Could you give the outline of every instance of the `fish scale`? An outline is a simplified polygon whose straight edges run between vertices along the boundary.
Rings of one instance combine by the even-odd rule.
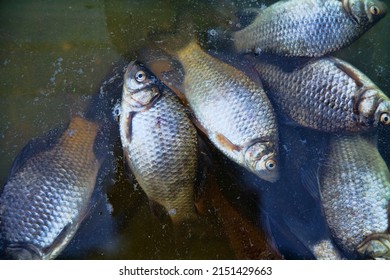
[[[54,258],[58,254],[71,238],[81,222],[89,204],[89,200],[95,187],[96,176],[101,164],[94,154],[93,148],[97,130],[97,124],[76,117],[72,119],[68,128],[61,137],[56,145],[47,150],[40,152],[28,159],[13,172],[4,187],[0,200],[0,229],[3,240],[6,246],[20,245],[22,246],[34,246],[38,258],[49,259]],[[15,258],[22,257],[16,254]],[[67,232],[62,231],[68,227]],[[23,157],[18,159],[23,161]],[[65,232],[67,236],[62,236]]]
[[[263,157],[271,156],[275,168],[278,154],[278,135],[276,118],[271,104],[263,89],[242,72],[235,68],[213,57],[200,48],[196,42],[192,42],[176,53],[185,71],[184,80],[184,94],[201,128],[217,148],[232,160],[254,172],[261,178],[274,182],[278,177],[278,167],[270,171],[263,167],[259,169],[250,165],[257,165],[256,161],[261,159],[253,159],[249,158],[255,153],[263,153]],[[247,150],[257,144],[264,143],[263,148],[250,152],[249,157]],[[255,163],[248,163],[248,156],[250,161],[255,161]]]
[[[389,125],[390,100],[370,79],[351,65],[339,59],[328,57],[295,64],[286,60],[284,65],[280,65],[273,62],[272,58],[261,58],[255,61],[255,67],[258,72],[270,98],[274,101],[280,113],[299,125],[327,132],[360,132],[369,130],[381,124]],[[284,67],[290,64],[292,69]]]
[[[121,118],[121,140],[127,161],[136,179],[150,200],[163,206],[175,224],[196,217],[194,202],[194,187],[196,182],[198,148],[196,130],[191,121],[185,108],[177,97],[167,88],[160,89],[160,95],[149,108],[135,113],[131,118],[131,123],[127,123],[126,115],[133,112],[127,101],[131,94],[131,90],[127,89],[125,84],[123,94]],[[130,64],[127,73],[131,72],[131,68],[144,69],[136,64]],[[151,90],[147,86],[141,90],[146,91]],[[130,75],[126,79],[134,79]],[[129,136],[125,133],[130,130]]]
[[[250,51],[272,53],[280,55],[294,56],[318,57],[337,50],[350,44],[370,28],[387,13],[387,9],[386,5],[379,1],[357,0],[346,0],[342,1],[334,0],[290,0],[288,1],[280,1],[272,5],[265,9],[259,11],[258,15],[252,23],[243,29],[233,33],[234,44],[237,51],[242,52],[252,52]],[[379,13],[375,15],[369,13],[371,5],[377,7]]]
[[[341,248],[350,254],[356,254],[358,245],[363,242],[365,238],[374,233],[386,233],[389,223],[388,208],[390,196],[390,175],[386,164],[380,155],[376,147],[376,142],[366,136],[356,135],[351,136],[332,136],[326,161],[320,171],[320,180],[322,201],[325,215],[327,221],[335,239]]]
[[[132,144],[128,150],[131,157],[133,170],[144,170],[142,176],[136,176],[141,183],[141,187],[144,182],[149,185],[157,185],[160,180],[173,184],[177,183],[179,174],[187,174],[186,169],[190,169],[192,174],[196,163],[196,158],[192,157],[194,151],[196,151],[196,139],[193,128],[190,123],[185,121],[177,123],[172,122],[171,118],[175,120],[188,119],[181,104],[176,101],[174,96],[166,90],[163,97],[158,101],[147,111],[135,115],[132,120]],[[154,171],[150,166],[153,164],[160,166],[167,166],[170,168],[164,168],[158,176],[155,176]],[[180,143],[190,143],[189,152],[186,147],[174,147]],[[171,195],[175,197],[178,190],[172,189]],[[137,143],[138,139],[142,142],[142,151]],[[189,161],[190,168],[182,163]],[[152,157],[152,160],[144,160],[146,157]],[[187,130],[193,133],[182,133]],[[134,172],[138,174],[141,172]]]

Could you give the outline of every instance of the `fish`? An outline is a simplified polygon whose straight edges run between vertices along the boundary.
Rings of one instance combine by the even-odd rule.
[[[335,244],[322,212],[319,190],[317,185],[312,187],[311,181],[307,179],[307,172],[303,172],[308,167],[316,171],[326,149],[329,135],[300,127],[295,127],[279,124],[280,146],[280,155],[283,173],[279,181],[272,188],[265,186],[255,178],[243,172],[231,172],[240,177],[238,184],[242,189],[244,185],[252,195],[257,193],[258,218],[268,234],[269,238],[273,240],[284,259],[344,259],[343,255]]]
[[[254,60],[255,67],[265,88],[279,115],[287,123],[301,126],[324,132],[341,133],[355,133],[369,131],[380,126],[386,127],[390,125],[390,99],[365,75],[349,63],[333,57],[326,57],[317,59],[301,60],[287,60],[277,63],[274,57],[265,57]]]
[[[178,50],[176,55],[184,70],[183,93],[193,113],[195,124],[222,153],[236,163],[246,168],[264,180],[276,183],[279,177],[278,156],[278,134],[276,117],[271,103],[261,86],[256,83],[240,70],[212,56],[202,49],[194,39],[186,46]]]
[[[283,56],[306,57],[319,57],[341,49],[349,45],[360,37],[387,14],[387,7],[383,2],[375,0],[289,0],[287,1],[279,1],[268,7],[259,11],[253,22],[244,28],[233,33],[232,37],[236,51],[241,52],[271,53]]]
[[[261,228],[258,227],[236,207],[232,203],[223,193],[222,188],[216,179],[213,174],[208,174],[206,190],[198,202],[197,207],[203,208],[202,214],[205,215],[212,211],[218,216],[218,226],[222,229],[228,240],[230,245],[234,252],[237,259],[282,259],[281,255],[272,245],[268,239],[266,232]]]
[[[141,62],[133,61],[128,66],[124,75],[123,91],[120,116],[120,136],[125,159],[140,186],[146,194],[151,202],[164,207],[175,226],[186,221],[196,219],[197,215],[194,202],[194,189],[196,185],[198,158],[198,143],[196,129],[192,123],[187,110],[176,95],[159,81]]]
[[[55,259],[72,239],[80,225],[91,209],[91,197],[94,192],[99,169],[103,160],[100,156],[95,154],[94,150],[99,132],[98,124],[79,117],[73,117],[65,131],[60,135],[56,133],[49,133],[49,137],[44,137],[30,141],[20,153],[14,162],[9,177],[4,186],[0,198],[0,238],[3,244],[3,254],[6,259]]]
[[[390,258],[390,236],[388,231],[389,223],[389,214],[388,210],[390,198],[390,174],[387,166],[378,151],[375,135],[357,134],[359,135],[332,135],[330,141],[327,157],[320,169],[319,177],[321,197],[325,217],[333,237],[339,247],[351,257],[378,258]]]

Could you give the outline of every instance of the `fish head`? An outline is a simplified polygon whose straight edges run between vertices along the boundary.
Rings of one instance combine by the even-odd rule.
[[[132,107],[144,107],[150,104],[156,97],[160,95],[159,83],[155,76],[141,63],[136,61],[132,61],[127,67],[126,71],[124,75],[123,90],[122,98],[129,103]]]
[[[10,260],[38,260],[43,259],[43,255],[41,251],[33,245],[31,244],[18,243],[16,244],[7,244],[7,246],[5,246],[4,251],[2,258]]]
[[[387,13],[388,9],[386,4],[381,1],[373,0],[364,0],[364,9],[368,19],[371,24],[375,23],[384,17]]]
[[[390,126],[390,100],[382,100],[379,104],[375,113],[375,122],[383,126]]]
[[[358,106],[359,116],[359,122],[366,126],[372,126],[376,127],[380,125],[385,126],[390,126],[390,99],[381,91],[377,89],[373,88],[374,89],[368,89],[364,92],[360,98],[359,107]]]
[[[271,142],[258,142],[248,147],[244,155],[245,159],[246,166],[259,177],[264,180],[271,182],[276,182],[279,178],[279,170],[276,150],[274,144]]]
[[[343,7],[347,14],[357,25],[369,27],[373,25],[381,19],[387,14],[387,6],[383,2],[376,0],[342,0]]]

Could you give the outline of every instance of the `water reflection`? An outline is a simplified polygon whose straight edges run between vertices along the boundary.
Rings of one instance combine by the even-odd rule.
[[[109,107],[118,102],[121,89],[121,69],[141,48],[147,48],[149,37],[160,34],[168,34],[179,31],[182,18],[189,14],[195,15],[192,22],[201,30],[229,25],[233,5],[245,7],[264,4],[268,5],[276,1],[155,1],[101,1],[97,0],[81,1],[72,0],[64,2],[52,1],[33,2],[24,0],[0,2],[0,111],[0,185],[4,184],[13,160],[22,147],[32,138],[40,135],[61,124],[66,124],[70,118],[88,110],[88,105],[99,97],[108,99],[107,104],[97,106]],[[174,237],[172,227],[167,220],[158,219],[151,214],[148,200],[137,184],[129,179],[124,169],[119,140],[114,137],[110,140],[115,165],[107,167],[110,175],[101,179],[107,193],[97,201],[97,210],[82,226],[72,242],[59,257],[65,259],[195,259],[270,258],[280,257],[272,247],[272,242],[265,242],[263,231],[239,235],[235,232],[228,233],[227,226],[235,227],[223,221],[224,216],[218,213],[216,206],[228,212],[232,204],[244,218],[242,225],[249,233],[255,226],[267,228],[275,221],[271,231],[283,254],[288,258],[313,258],[303,241],[312,238],[323,226],[318,224],[299,237],[293,230],[286,231],[280,223],[284,214],[278,211],[278,205],[288,206],[292,214],[296,209],[304,216],[304,222],[313,221],[317,217],[312,213],[319,213],[318,206],[301,196],[301,190],[291,189],[282,196],[268,185],[255,179],[214,151],[218,156],[211,168],[215,178],[209,178],[207,183],[214,195],[202,191],[217,201],[198,201],[199,212],[205,211],[196,225],[187,225],[194,230],[193,235],[178,242]],[[390,29],[390,17],[388,16],[351,46],[336,54],[367,74],[387,95],[390,91],[390,54],[388,50],[390,36],[384,36]],[[264,253],[239,252],[240,242],[234,237],[248,238],[252,235],[255,245]],[[390,132],[380,132],[379,148],[386,162],[390,162],[390,149],[386,149]],[[108,112],[103,112],[102,120],[113,132],[116,125]],[[299,199],[305,200],[306,205],[299,208]],[[290,195],[298,200],[287,200]],[[243,194],[241,186],[247,186]],[[224,196],[220,196],[220,188]],[[116,75],[116,79],[109,80]]]

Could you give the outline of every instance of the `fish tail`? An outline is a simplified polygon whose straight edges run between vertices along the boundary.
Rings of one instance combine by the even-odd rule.
[[[195,56],[190,56],[191,54],[196,53],[201,53],[203,52],[200,46],[197,42],[193,40],[188,45],[181,49],[177,52],[177,55],[180,60],[182,60],[187,57],[193,57]]]
[[[179,226],[184,223],[190,221],[195,221],[198,217],[197,212],[196,214],[195,208],[191,209],[188,209],[188,211],[183,211],[179,214],[171,215],[170,216],[172,222],[175,227]],[[179,210],[183,210],[185,209],[181,209]]]
[[[184,199],[182,199],[184,200],[177,203],[177,207],[166,207],[166,209],[174,226],[176,227],[184,223],[184,222],[193,221],[197,220],[198,216],[197,212],[196,211],[195,205],[192,200]],[[171,205],[174,206],[176,205]]]
[[[61,143],[67,146],[80,145],[82,142],[82,145],[88,147],[92,147],[96,137],[98,130],[98,124],[86,120],[80,117],[75,117],[71,119],[68,128],[61,138]]]

